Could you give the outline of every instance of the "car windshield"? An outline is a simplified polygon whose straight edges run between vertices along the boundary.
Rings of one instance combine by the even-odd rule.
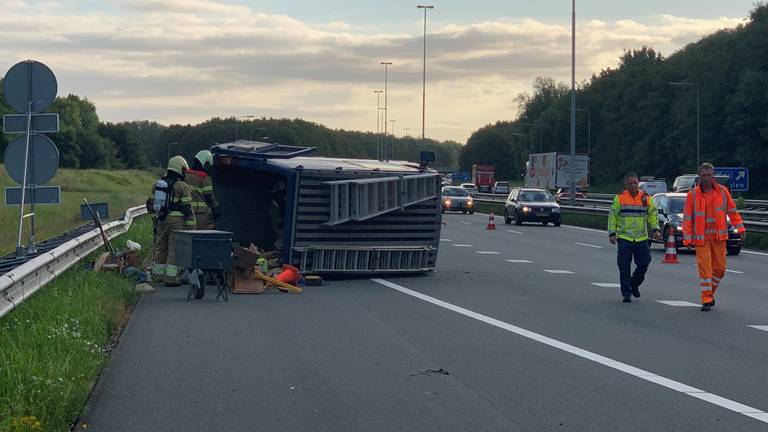
[[[452,196],[457,197],[464,196],[468,196],[469,194],[467,190],[462,188],[446,188],[441,192],[445,196]]]
[[[478,188],[474,185],[463,185],[462,188],[468,189],[472,189],[475,190]]]
[[[498,187],[508,187],[508,183],[504,182],[497,182],[496,185]]]
[[[677,198],[669,198],[668,209],[669,213],[676,214],[681,214],[684,212],[684,208],[685,198],[681,197]]]
[[[551,202],[555,201],[553,196],[549,192],[543,191],[522,191],[518,200],[522,202]]]

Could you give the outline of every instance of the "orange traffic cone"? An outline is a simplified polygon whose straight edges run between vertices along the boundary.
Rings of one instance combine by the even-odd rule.
[[[675,237],[674,232],[674,227],[670,226],[667,240],[665,244],[666,251],[663,263],[670,264],[675,264],[679,263],[677,255],[677,250]]]
[[[489,214],[489,219],[488,224],[486,229],[489,230],[496,230],[496,229],[493,211],[492,213],[491,211]]]

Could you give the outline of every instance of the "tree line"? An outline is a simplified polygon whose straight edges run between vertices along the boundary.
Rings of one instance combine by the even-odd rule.
[[[230,142],[236,138],[258,140],[295,146],[316,147],[316,154],[329,157],[376,158],[378,142],[383,138],[374,133],[329,128],[319,124],[299,119],[287,119],[261,118],[244,121],[236,118],[214,118],[198,124],[176,125],[165,126],[148,120],[112,123],[100,121],[94,104],[86,98],[73,95],[57,98],[47,112],[58,113],[60,118],[60,132],[48,135],[56,144],[60,153],[60,165],[69,168],[115,168],[143,169],[165,165],[169,155],[181,154],[190,160],[196,152],[218,143]],[[385,137],[388,158],[418,161],[421,148],[421,139],[413,137]],[[445,169],[456,169],[461,145],[456,142],[425,139],[424,150],[436,151],[436,166]],[[0,115],[12,113],[12,109],[6,105],[2,96],[2,80],[0,80]],[[0,162],[6,147],[13,136],[0,134]]]
[[[696,172],[696,97],[700,97],[700,161],[709,161],[718,166],[741,166],[751,168],[750,192],[760,196],[768,193],[768,177],[759,174],[768,171],[768,17],[768,5],[761,3],[754,8],[746,22],[735,28],[718,31],[666,57],[649,47],[627,50],[621,57],[618,67],[603,70],[577,87],[577,153],[586,154],[590,149],[592,182],[599,184],[616,183],[628,171],[667,178],[670,182],[677,175]],[[521,111],[518,119],[486,125],[473,133],[462,150],[458,164],[465,171],[474,163],[496,163],[498,175],[504,178],[520,178],[528,153],[542,151],[570,152],[570,87],[541,76],[534,82],[533,93],[516,96]],[[670,83],[685,83],[693,85],[674,85]]]

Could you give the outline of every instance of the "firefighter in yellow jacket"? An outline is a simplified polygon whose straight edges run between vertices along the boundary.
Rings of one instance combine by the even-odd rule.
[[[169,255],[169,244],[173,231],[196,228],[195,214],[192,209],[192,197],[190,187],[183,179],[188,166],[186,160],[180,156],[174,156],[169,160],[166,175],[156,183],[151,197],[147,201],[147,207],[155,221],[155,239],[151,272],[153,279],[158,282],[178,283],[179,269],[173,262],[173,257]]]
[[[185,174],[185,182],[190,186],[192,197],[192,207],[195,214],[196,226],[198,230],[211,229],[215,229],[215,224],[219,217],[218,208],[218,204],[214,196],[213,189],[212,179],[210,175],[213,163],[213,158],[211,152],[207,150],[202,150],[194,156],[192,169],[187,170]]]

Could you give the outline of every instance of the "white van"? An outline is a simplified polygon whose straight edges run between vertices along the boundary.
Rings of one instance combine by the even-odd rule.
[[[661,180],[650,180],[648,181],[639,181],[639,189],[652,196],[659,193],[667,193],[667,185],[665,181]]]

